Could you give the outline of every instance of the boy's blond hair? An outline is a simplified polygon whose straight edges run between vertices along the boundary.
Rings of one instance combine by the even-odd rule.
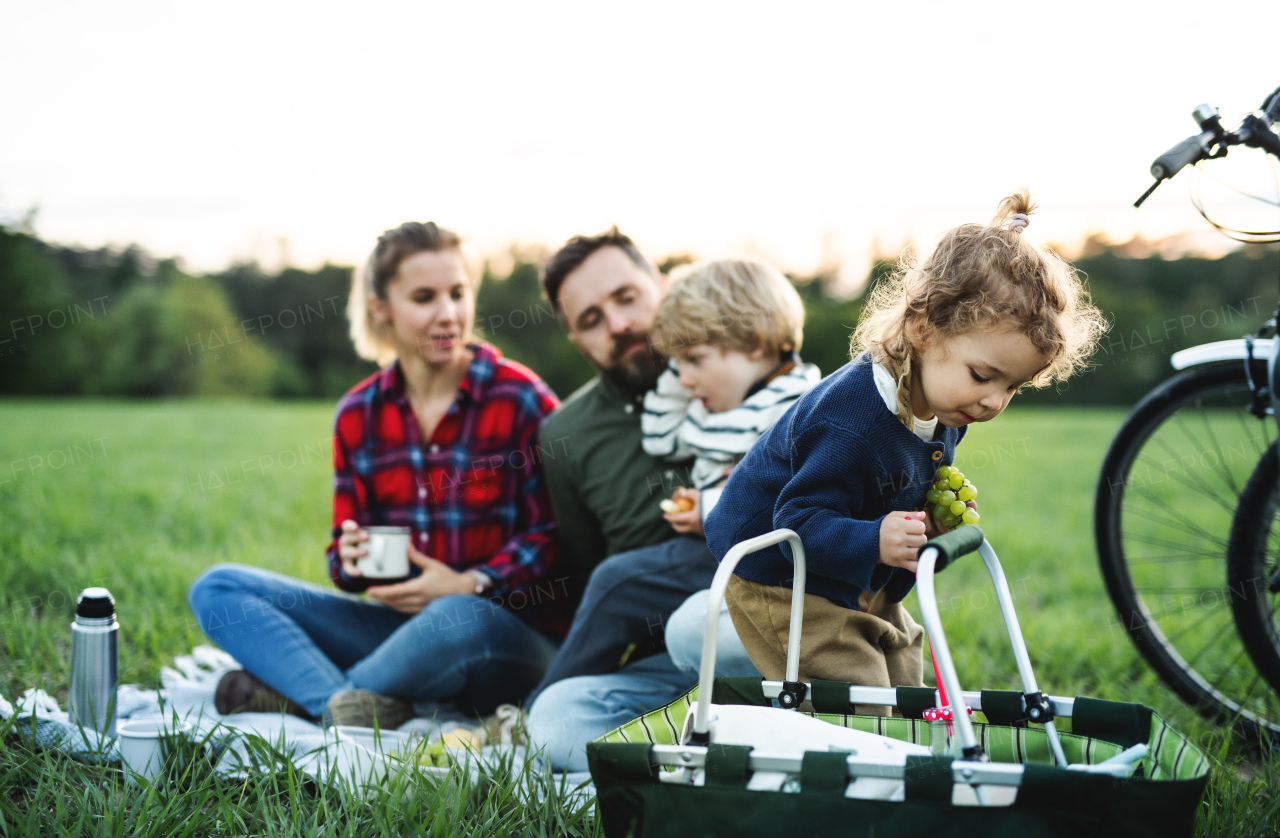
[[[759,347],[767,356],[800,349],[803,337],[804,309],[796,289],[782,273],[762,259],[738,258],[698,262],[673,270],[668,291],[658,307],[650,339],[656,351],[671,358],[678,350],[697,344],[707,344],[726,351],[751,352]]]

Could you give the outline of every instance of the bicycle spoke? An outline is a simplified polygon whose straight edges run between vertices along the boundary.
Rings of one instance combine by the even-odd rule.
[[[1231,500],[1220,497],[1215,491],[1201,480],[1192,481],[1184,477],[1173,477],[1188,488],[1204,496],[1229,512],[1233,512],[1236,504]],[[1137,461],[1146,461],[1149,467],[1152,461],[1148,461],[1144,452],[1138,456]]]
[[[1218,465],[1223,466],[1225,458],[1222,454],[1222,449],[1210,427],[1207,414],[1202,403],[1196,402],[1196,409],[1209,440],[1208,444],[1192,431],[1191,420],[1185,419],[1181,413],[1176,414],[1173,425],[1202,457],[1206,451],[1215,452]],[[1175,461],[1181,463],[1181,458],[1171,447],[1168,440],[1162,436],[1155,440],[1160,443]],[[1234,498],[1238,498],[1240,490],[1232,476],[1228,474],[1224,482]],[[1208,481],[1198,480],[1208,489]]]
[[[1271,422],[1255,419],[1255,426],[1250,426],[1245,416],[1252,417],[1247,405],[1241,405],[1239,410],[1233,410],[1241,429],[1246,439],[1254,443],[1255,454],[1260,459],[1271,441],[1269,437]],[[1251,433],[1251,427],[1260,427],[1260,433]],[[1262,444],[1257,443],[1262,439]],[[1233,399],[1233,408],[1235,407]]]
[[[1133,565],[1164,564],[1191,561],[1204,561],[1208,560],[1221,561],[1222,557],[1220,554],[1200,553],[1185,553],[1180,555],[1135,557],[1129,559],[1128,564]]]
[[[1199,627],[1205,621],[1216,614],[1210,609],[1204,609],[1202,614],[1198,617],[1189,625],[1183,627],[1173,634],[1165,633],[1165,638],[1168,643],[1175,644],[1179,640],[1186,636],[1188,632]]]
[[[1226,540],[1215,536],[1202,529],[1191,524],[1184,519],[1168,518],[1137,508],[1129,504],[1125,504],[1124,510],[1151,521],[1173,529],[1181,530],[1189,535],[1199,536],[1214,545],[1225,549],[1227,545]]]
[[[1186,661],[1187,666],[1194,668],[1195,665],[1206,652],[1215,645],[1218,640],[1225,634],[1228,629],[1234,629],[1234,621],[1228,620],[1224,624],[1196,653],[1194,657]],[[1240,656],[1238,656],[1232,665],[1239,661]],[[1240,655],[1244,654],[1243,650]]]
[[[1214,587],[1177,586],[1173,587],[1135,587],[1135,592],[1146,593],[1168,594],[1171,593],[1186,593],[1193,592],[1201,594],[1207,593],[1213,591],[1226,596],[1227,589]]]
[[[1206,432],[1214,444],[1212,449],[1221,453],[1222,449],[1217,442],[1217,438],[1212,429],[1205,411],[1201,406],[1200,413],[1201,421],[1205,428]],[[1236,483],[1233,475],[1224,466],[1223,473],[1226,475],[1229,485],[1238,500],[1240,493],[1240,488]],[[1221,464],[1226,458],[1220,455],[1217,459]]]
[[[1163,547],[1175,549],[1187,547],[1186,545],[1176,542],[1172,542],[1150,537],[1145,538],[1134,535],[1127,535],[1126,540],[1132,541],[1153,546]],[[1219,560],[1223,558],[1223,553],[1209,554],[1204,555],[1213,557]]]
[[[1233,671],[1245,658],[1247,650],[1241,648],[1234,658],[1222,669],[1228,671]],[[1254,669],[1254,684],[1259,680],[1260,674]],[[1243,707],[1248,696],[1247,696],[1239,702]]]
[[[1243,416],[1240,420],[1242,427],[1246,434],[1245,439],[1253,444],[1256,456],[1260,459],[1269,445],[1271,441],[1268,437],[1265,425],[1262,433],[1249,435],[1248,430],[1244,423]]]

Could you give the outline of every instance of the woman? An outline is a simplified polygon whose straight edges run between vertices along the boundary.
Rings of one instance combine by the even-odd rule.
[[[494,346],[472,340],[477,276],[467,265],[458,235],[429,223],[410,222],[383,234],[353,286],[348,308],[356,351],[386,367],[348,392],[337,408],[334,442],[335,480],[333,540],[328,549],[330,576],[340,589],[367,594],[364,598],[333,592],[260,569],[237,565],[216,565],[194,582],[188,600],[205,633],[244,666],[222,677],[214,699],[218,713],[284,710],[341,724],[395,728],[413,716],[413,701],[448,700],[483,715],[501,703],[520,701],[539,680],[565,633],[570,613],[564,591],[555,586],[557,551],[536,436],[542,419],[557,406],[557,399],[531,370],[503,358]],[[362,579],[359,565],[371,525],[408,526],[411,530],[411,578],[389,585]]]

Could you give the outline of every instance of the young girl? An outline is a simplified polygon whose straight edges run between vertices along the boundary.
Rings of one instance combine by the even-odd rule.
[[[1025,188],[1003,200],[991,225],[964,224],[947,232],[923,265],[904,264],[896,276],[874,289],[852,341],[853,360],[809,391],[757,442],[733,473],[705,526],[709,548],[720,560],[737,542],[781,528],[794,529],[804,544],[808,564],[799,678],[831,680],[866,686],[922,685],[922,630],[900,604],[914,583],[918,548],[939,531],[934,521],[920,509],[938,467],[951,463],[968,424],[995,419],[1019,389],[1064,380],[1084,365],[1105,325],[1073,269],[1053,253],[1035,248],[1021,236],[1034,207]],[[748,555],[739,564],[726,592],[731,617],[748,654],[767,680],[780,680],[784,676],[793,570],[786,544]]]

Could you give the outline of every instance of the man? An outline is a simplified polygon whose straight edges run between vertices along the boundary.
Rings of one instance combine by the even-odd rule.
[[[543,460],[565,560],[582,600],[568,637],[539,687],[529,696],[529,744],[543,748],[554,766],[585,770],[585,743],[635,716],[673,700],[693,685],[695,677],[676,668],[661,647],[665,620],[692,594],[709,586],[717,564],[702,538],[675,535],[658,505],[678,486],[691,484],[686,465],[678,468],[653,459],[642,450],[640,420],[643,396],[666,367],[667,359],[653,352],[647,337],[666,281],[616,227],[600,236],[575,236],[551,258],[543,273],[544,289],[573,343],[601,374],[572,395],[541,427],[541,449],[558,453]]]

